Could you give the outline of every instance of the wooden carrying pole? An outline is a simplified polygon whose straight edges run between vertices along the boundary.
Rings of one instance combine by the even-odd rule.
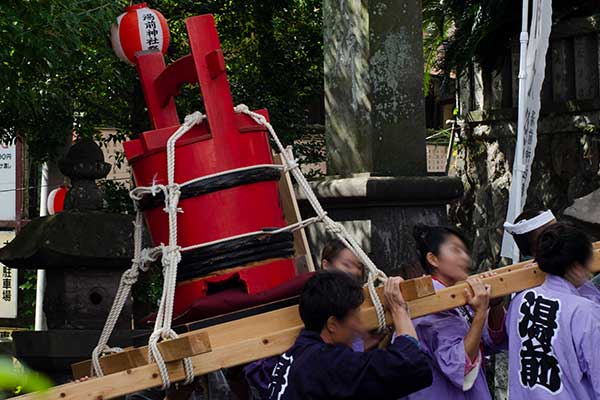
[[[196,377],[223,368],[236,366],[285,352],[293,343],[303,326],[298,313],[298,306],[288,307],[182,334],[181,338],[194,342],[191,337],[201,334],[203,346],[191,357]],[[61,385],[42,393],[32,393],[17,398],[24,400],[79,400],[83,399],[106,400],[162,385],[157,364],[147,364],[85,381]],[[493,299],[540,285],[544,280],[545,274],[533,263],[526,262],[496,270],[497,275],[484,279],[484,283],[491,285]],[[451,287],[409,301],[410,315],[414,318],[455,308],[466,304],[464,289],[469,287],[466,283],[460,283]],[[360,310],[362,319],[366,328],[374,330],[378,325],[375,309],[368,295]],[[172,382],[181,381],[186,377],[181,360],[176,360],[167,363],[170,378]],[[600,250],[596,249],[594,253],[594,270],[600,270]],[[421,283],[429,277],[416,279]],[[423,288],[423,284],[416,284],[415,288]],[[382,296],[383,290],[380,286],[378,293]],[[141,351],[146,352],[145,346]]]
[[[197,321],[190,326],[186,327],[187,333],[177,339],[163,342],[159,344],[159,350],[164,354],[170,354],[170,361],[179,360],[186,357],[210,351],[210,343],[207,336],[202,339],[203,346],[198,345],[201,329],[234,320],[245,318],[259,313],[263,313],[297,304],[297,300],[290,298],[282,302],[286,306],[272,303],[257,307],[255,313],[248,309],[245,316],[244,310],[224,316],[225,320],[221,322],[208,320]],[[147,346],[127,348],[122,352],[111,354],[100,358],[100,363],[104,374],[110,374],[143,366],[149,364]],[[401,290],[405,299],[409,302],[434,293],[433,285],[431,278],[427,276],[402,282]],[[91,368],[91,360],[86,360],[72,365],[73,378],[78,379],[89,375]],[[509,272],[532,264],[529,260],[518,264],[496,269],[495,273],[500,274]],[[595,252],[593,266],[596,270],[600,270],[600,252]],[[594,244],[595,249],[600,248],[600,242]],[[189,335],[191,331],[197,332],[193,335]],[[200,325],[194,329],[193,325]]]

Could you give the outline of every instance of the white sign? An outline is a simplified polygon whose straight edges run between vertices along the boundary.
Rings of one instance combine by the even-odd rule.
[[[540,96],[545,74],[546,56],[552,24],[552,0],[534,0],[529,41],[526,54],[526,98],[519,98],[519,103],[524,102],[525,107],[523,147],[522,157],[515,156],[515,161],[513,167],[513,183],[510,190],[508,211],[506,221],[510,223],[514,223],[515,218],[520,214],[526,202],[528,188],[531,178],[531,170],[537,142],[537,130],[541,101]],[[513,258],[515,244],[512,236],[505,231],[503,238],[501,254],[504,257]],[[521,174],[520,187],[514,184],[516,174]],[[521,209],[517,210],[515,203],[518,195],[521,199]],[[520,260],[512,260],[516,263]]]
[[[16,269],[12,269],[0,263],[0,318],[17,318],[18,292],[18,275]],[[0,234],[0,247],[2,247],[8,242],[14,238],[15,234],[14,232],[2,231]]]
[[[8,145],[0,143],[0,220],[5,221],[15,221],[16,217],[16,147],[14,144]]]

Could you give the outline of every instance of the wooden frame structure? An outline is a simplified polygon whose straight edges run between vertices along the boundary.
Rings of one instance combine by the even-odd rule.
[[[292,224],[300,222],[302,220],[291,177],[289,172],[284,172],[279,182],[279,191],[282,207],[287,224]],[[303,267],[301,272],[314,272],[315,268],[308,241],[304,227],[294,232],[294,248],[296,257],[295,261],[297,269],[300,263]],[[283,164],[281,154],[274,154],[273,159],[276,164]],[[294,159],[292,146],[286,147],[287,156],[291,159]],[[305,260],[298,260],[303,257]]]
[[[298,313],[297,304],[272,311],[182,334],[170,355],[167,365],[172,383],[183,380],[185,375],[181,359],[190,356],[197,376],[218,370],[243,364],[259,359],[283,353],[291,346],[303,326]],[[83,399],[106,400],[162,385],[157,365],[147,363],[147,347],[128,349],[121,355],[102,357],[102,366],[117,365],[118,372],[81,382],[61,385],[42,393],[32,393],[17,398],[23,400],[79,400]],[[407,295],[411,317],[414,318],[451,309],[466,304],[465,290],[469,286],[463,282],[437,292],[431,292],[431,277],[423,277],[406,281],[401,289]],[[485,283],[491,285],[493,299],[540,285],[546,276],[533,262],[524,262],[495,270],[497,275],[484,279]],[[368,295],[360,310],[363,322],[368,329],[375,329],[378,325],[374,307]],[[600,271],[600,244],[596,243],[593,263],[595,271]],[[381,295],[384,290],[380,287],[377,292]],[[166,341],[162,346],[169,346]],[[195,343],[194,349],[190,343]]]

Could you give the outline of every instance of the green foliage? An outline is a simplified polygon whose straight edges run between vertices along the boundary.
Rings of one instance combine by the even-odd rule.
[[[114,89],[104,84],[105,74],[113,75],[116,68],[107,64],[108,42],[107,33],[111,22],[123,5],[116,1],[100,0],[39,0],[23,1],[10,0],[0,2],[0,140],[10,140],[18,134],[27,139],[33,160],[44,160],[59,146],[64,143],[75,127],[83,135],[90,135],[101,122],[107,122],[109,112],[106,108],[116,109],[110,102]],[[107,82],[118,81],[114,77]]]
[[[94,137],[98,127],[116,127],[117,133],[105,140],[122,140],[150,128],[142,95],[134,68],[118,60],[110,47],[109,26],[129,2],[120,0],[34,0],[25,2],[11,0],[0,3],[0,140],[12,140],[17,134],[26,138],[33,160],[42,161],[55,156],[54,151],[75,131],[79,136]],[[287,143],[306,133],[305,126],[311,119],[311,108],[319,109],[323,91],[321,20],[320,0],[221,1],[162,0],[148,2],[168,18],[172,41],[166,57],[169,62],[189,52],[184,18],[205,13],[214,13],[227,61],[233,95],[236,102],[243,102],[252,107],[269,109],[274,123]],[[202,107],[198,88],[183,88],[177,102],[180,116]]]
[[[0,395],[17,395],[25,393],[45,390],[52,386],[52,382],[41,374],[29,370],[21,366],[15,366],[10,358],[2,357],[0,360]]]
[[[451,136],[453,129],[451,128],[446,128],[442,129],[428,129],[427,144],[447,144],[450,142]]]
[[[110,212],[128,214],[134,214],[135,210],[134,211],[133,203],[129,195],[129,187],[123,182],[111,180],[104,180],[99,183],[99,187],[102,189],[105,209]]]
[[[138,304],[147,304],[149,310],[155,310],[159,303],[162,293],[163,279],[159,263],[154,265],[144,274],[140,275],[140,279],[138,283],[132,287],[132,294],[134,301]]]
[[[431,78],[431,72],[440,67],[440,50],[448,39],[454,22],[444,14],[438,14],[438,10],[437,6],[439,2],[432,2],[425,0],[423,6],[423,29],[424,33],[423,38],[424,62],[425,62],[424,87],[426,97],[429,93]]]
[[[19,326],[29,325],[29,328],[33,328],[32,322],[34,321],[37,272],[36,270],[21,270],[19,274],[23,274],[22,282],[19,286],[19,300],[18,317],[21,322]]]
[[[494,67],[511,60],[504,60],[506,52],[500,51],[503,46],[508,46],[518,40],[521,24],[521,14],[522,0],[423,0],[423,15],[425,35],[425,57],[428,70],[433,66],[447,73],[454,71],[460,73],[474,60]],[[598,12],[596,0],[582,0],[575,2],[568,0],[554,0],[553,5],[553,17],[555,21]],[[442,50],[441,54],[437,57],[438,50]]]
[[[253,108],[265,108],[269,110],[272,122],[286,143],[290,143],[295,139],[311,134],[308,124],[322,121],[314,116],[321,108],[323,88],[323,77],[322,24],[321,1],[311,0],[266,0],[258,2],[240,1],[205,1],[200,5],[193,2],[171,1],[156,2],[156,6],[168,18],[173,42],[168,57],[172,60],[189,52],[184,24],[185,17],[206,13],[214,13],[226,62],[234,103],[244,103]],[[200,108],[198,90],[186,88],[178,100],[178,109],[181,116]]]

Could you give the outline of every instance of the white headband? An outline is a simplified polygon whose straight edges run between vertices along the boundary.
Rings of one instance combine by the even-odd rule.
[[[548,210],[533,218],[522,220],[517,223],[513,224],[506,222],[504,224],[504,229],[512,235],[519,235],[528,233],[545,225],[554,220],[555,220],[555,217],[551,210]]]

